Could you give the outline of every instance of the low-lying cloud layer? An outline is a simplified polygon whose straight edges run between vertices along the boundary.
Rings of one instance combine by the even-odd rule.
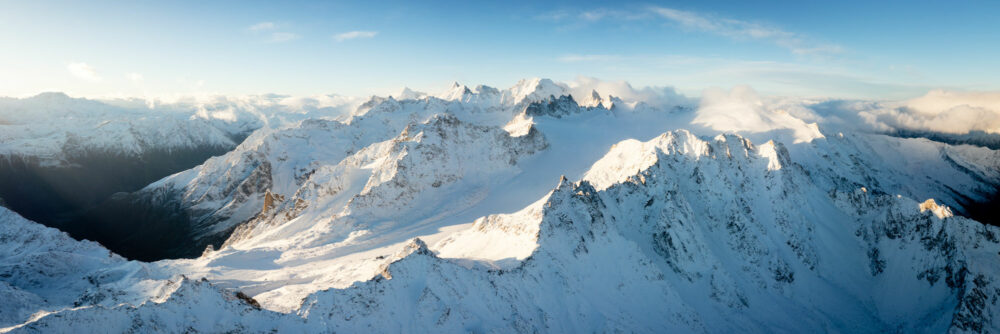
[[[603,97],[613,96],[621,99],[625,101],[640,101],[655,106],[663,106],[686,105],[694,102],[687,97],[678,93],[674,88],[668,86],[635,88],[630,84],[624,80],[616,81],[602,80],[595,78],[582,76],[566,83],[572,96],[578,99],[588,97],[595,91]]]
[[[820,99],[762,96],[749,86],[739,86],[729,90],[715,88],[704,90],[699,98],[690,98],[677,93],[671,88],[634,88],[625,81],[605,81],[593,78],[581,77],[567,83],[573,95],[579,97],[589,96],[592,90],[599,92],[602,96],[613,95],[628,101],[640,101],[656,106],[685,105],[697,106],[691,123],[713,130],[725,132],[787,134],[791,136],[779,139],[804,143],[823,136],[822,132],[851,131],[925,137],[957,143],[966,143],[1000,148],[1000,92],[970,92],[935,90],[917,98],[894,101]]]
[[[749,133],[763,133],[779,131],[791,132],[793,143],[806,142],[823,137],[815,123],[806,123],[803,119],[796,117],[776,104],[766,102],[751,88],[747,86],[738,86],[729,91],[719,89],[709,89],[703,92],[696,115],[692,122],[717,131]]]
[[[966,92],[935,90],[920,97],[908,100],[884,102],[832,100],[806,104],[815,114],[812,118],[831,125],[847,127],[868,131],[881,132],[900,132],[919,133],[926,132],[947,135],[987,134],[1000,136],[1000,92]]]
[[[968,133],[972,131],[980,131],[993,134],[1000,134],[1000,92],[962,92],[935,90],[921,97],[904,102],[901,107],[894,109],[889,121],[894,121],[891,125],[898,128],[917,129],[926,129],[937,132],[957,134]]]

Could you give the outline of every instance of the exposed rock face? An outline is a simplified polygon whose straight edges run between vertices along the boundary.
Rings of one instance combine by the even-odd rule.
[[[546,100],[532,103],[526,107],[525,112],[528,116],[548,116],[558,118],[570,115],[577,112],[581,109],[572,96],[564,95],[557,98],[553,96]]]

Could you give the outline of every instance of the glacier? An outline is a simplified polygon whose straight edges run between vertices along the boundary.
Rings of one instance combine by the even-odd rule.
[[[991,332],[1000,330],[1000,228],[968,218],[967,206],[990,199],[1000,186],[1000,152],[989,147],[899,135],[884,122],[852,123],[846,115],[904,113],[891,104],[765,97],[746,87],[708,92],[697,101],[666,90],[635,89],[630,86],[526,79],[507,89],[456,84],[436,95],[404,90],[399,96],[375,97],[349,105],[353,110],[339,114],[326,110],[289,117],[263,125],[214,125],[205,134],[229,128],[256,129],[230,151],[112,199],[126,207],[168,208],[185,219],[170,220],[161,216],[127,216],[119,223],[162,233],[158,226],[170,225],[173,258],[150,262],[125,259],[95,242],[78,240],[0,207],[0,292],[8,302],[0,308],[1,332],[754,332]],[[7,144],[32,137],[12,135]]]

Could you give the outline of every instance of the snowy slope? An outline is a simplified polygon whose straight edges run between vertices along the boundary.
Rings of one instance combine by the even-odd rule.
[[[545,148],[547,144],[541,134],[533,129],[523,136],[513,137],[501,128],[468,124],[448,114],[435,116],[422,123],[407,126],[400,135],[388,141],[373,144],[346,158],[336,165],[320,167],[288,198],[276,193],[265,194],[271,203],[253,220],[243,225],[227,239],[227,244],[239,248],[267,245],[280,249],[289,248],[289,241],[298,247],[327,244],[351,234],[364,233],[371,235],[403,225],[411,226],[422,218],[443,215],[474,203],[490,182],[496,182],[518,171],[514,168],[519,160]],[[295,237],[305,230],[310,230],[309,236]]]
[[[564,180],[541,201],[510,217],[489,217],[443,242],[430,248],[420,239],[407,243],[379,267],[379,278],[343,290],[335,289],[310,295],[295,314],[260,313],[235,301],[211,309],[222,314],[200,323],[232,328],[268,329],[294,325],[343,331],[419,329],[429,331],[661,331],[767,331],[777,328],[792,331],[842,331],[929,330],[993,328],[994,309],[983,309],[982,299],[1000,298],[992,288],[1000,230],[947,214],[912,200],[867,189],[829,195],[815,186],[779,143],[756,146],[739,136],[721,136],[706,142],[683,130],[664,134],[646,143],[624,142],[595,164],[580,183]],[[148,329],[177,325],[175,319],[223,298],[217,289],[201,289],[197,298],[180,296],[134,309],[126,306],[75,309],[58,318],[44,317],[26,325],[31,329],[59,328],[60,322],[95,319]],[[494,253],[496,242],[467,243],[462,249],[468,253],[456,259],[443,257],[454,240],[479,235],[480,241],[516,239],[527,226],[530,243],[518,244],[531,254],[498,269],[475,252]]]
[[[22,322],[36,312],[47,312],[97,303],[112,305],[124,302],[140,303],[148,298],[146,289],[154,289],[160,282],[147,280],[151,277],[146,264],[128,261],[110,252],[94,242],[74,240],[64,233],[27,220],[0,206],[0,241],[0,277],[3,281],[0,288],[7,301],[0,310],[0,328]]]
[[[310,177],[330,178],[330,173],[352,173],[364,162],[392,158],[379,156],[391,153],[378,147],[388,147],[391,140],[407,140],[407,126],[416,126],[445,115],[454,123],[491,127],[493,136],[499,135],[500,127],[508,124],[516,111],[533,110],[542,113],[561,108],[576,111],[580,110],[572,100],[568,105],[557,107],[551,103],[566,100],[550,94],[564,92],[566,88],[547,79],[523,80],[516,86],[502,91],[481,85],[475,93],[463,86],[456,86],[441,96],[451,100],[425,96],[418,100],[400,100],[376,97],[361,105],[351,118],[344,121],[312,119],[288,126],[255,133],[229,154],[207,160],[203,165],[161,180],[134,194],[135,198],[161,203],[177,203],[193,220],[192,238],[200,245],[216,244],[219,237],[228,235],[236,225],[252,218],[260,212],[268,198],[290,199],[316,185],[306,185]],[[522,150],[533,151],[545,146],[530,131],[529,121],[524,128],[508,129],[514,136],[533,142],[530,147],[516,148],[508,154],[520,155]],[[483,147],[461,147],[469,151],[505,148],[507,143],[502,140],[498,143],[456,143],[461,146],[477,144]],[[349,195],[362,192],[362,185],[356,184]],[[447,181],[443,179],[427,182],[424,187]],[[357,166],[337,166],[343,161]],[[390,173],[382,173],[374,177],[391,177]],[[355,173],[348,178],[363,178]],[[445,178],[458,178],[457,174]],[[339,187],[351,186],[347,182]]]
[[[583,87],[537,79],[523,81],[509,89],[456,86],[435,96],[405,90],[400,98],[373,98],[344,120],[307,120],[255,133],[233,151],[151,185],[131,196],[176,203],[194,217],[192,242],[222,237],[226,242],[196,258],[151,263],[127,262],[90,243],[75,242],[62,235],[40,254],[63,252],[101,255],[111,260],[86,262],[51,275],[61,282],[80,282],[80,272],[110,272],[96,295],[88,282],[65,288],[49,281],[35,288],[12,275],[0,276],[0,292],[16,301],[4,325],[25,332],[72,332],[78,324],[121,331],[276,331],[551,332],[611,331],[634,332],[981,332],[999,331],[1000,229],[960,217],[962,200],[985,198],[1000,182],[1000,152],[987,148],[889,136],[844,127],[817,116],[812,101],[767,100],[743,89],[717,93],[696,107],[665,93],[652,98],[647,91],[612,96],[598,85]],[[31,238],[4,238],[0,244],[9,249],[31,249]],[[35,260],[10,254],[8,268],[21,268]],[[9,214],[15,225],[59,234]],[[45,293],[69,291],[64,300],[50,301]]]

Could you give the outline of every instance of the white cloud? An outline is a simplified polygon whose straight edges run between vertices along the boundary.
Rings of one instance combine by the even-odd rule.
[[[70,73],[79,78],[84,80],[94,82],[98,82],[102,81],[102,77],[98,74],[95,68],[85,63],[81,62],[71,62],[66,66]]]
[[[592,93],[597,92],[604,101],[611,96],[619,98],[625,102],[644,102],[651,105],[658,106],[666,106],[689,105],[694,102],[684,95],[677,93],[673,87],[646,87],[636,88],[624,80],[613,81],[609,80],[603,80],[591,77],[579,76],[574,81],[565,82],[569,89],[570,94],[582,102],[590,98]]]
[[[962,92],[942,90],[933,90],[925,95],[912,99],[897,101],[880,102],[859,100],[840,100],[810,101],[806,99],[791,98],[783,99],[785,103],[764,102],[768,109],[781,109],[807,122],[816,122],[830,129],[843,128],[857,131],[893,134],[897,132],[902,132],[920,136],[930,133],[937,134],[937,138],[949,138],[976,143],[1000,143],[1000,91],[990,92]],[[703,105],[711,104],[714,97],[710,94],[703,94],[702,99]],[[752,118],[738,118],[741,123],[751,123]]]
[[[940,90],[934,90],[921,97],[897,103],[889,108],[870,111],[877,121],[893,128],[909,130],[923,130],[942,133],[955,134],[964,134],[974,131],[981,131],[987,133],[1000,134],[1000,92],[963,92]]]
[[[942,90],[933,90],[923,96],[910,100],[905,103],[906,107],[919,112],[927,114],[939,114],[948,110],[963,107],[982,109],[989,110],[1000,113],[1000,92],[965,92]]]
[[[692,123],[702,125],[712,130],[743,133],[771,133],[775,136],[779,136],[779,132],[790,132],[793,143],[810,142],[815,139],[824,137],[815,123],[810,124],[771,103],[767,103],[757,92],[748,86],[738,86],[727,92],[718,88],[706,89],[702,94],[700,104]]]
[[[292,33],[284,32],[275,32],[270,34],[270,37],[265,42],[272,43],[276,43],[285,42],[293,40],[300,38],[300,36],[296,34]]]
[[[276,25],[272,22],[261,22],[256,24],[249,27],[248,26],[248,30],[257,32],[261,31],[265,31],[272,30],[276,28]]]
[[[340,42],[348,40],[356,39],[371,38],[375,37],[378,33],[377,31],[351,31],[334,35],[333,37],[336,41]]]
[[[134,83],[139,83],[143,81],[144,79],[141,73],[131,72],[126,74],[126,78],[130,81]]]

